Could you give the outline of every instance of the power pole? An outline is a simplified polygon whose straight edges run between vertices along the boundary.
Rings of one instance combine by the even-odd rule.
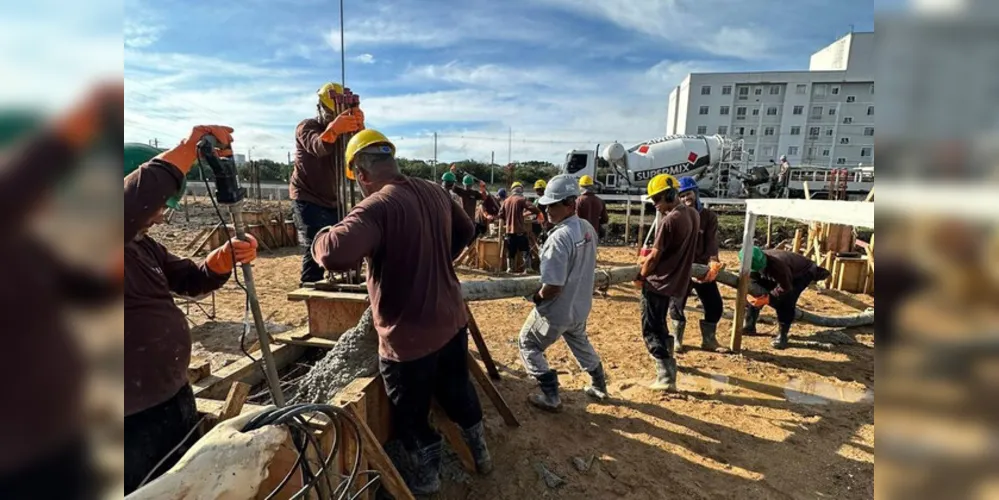
[[[290,150],[287,154],[288,162],[289,165],[293,164],[292,163],[291,155]]]
[[[490,171],[490,184],[493,185],[495,184],[495,153],[494,150],[491,154]]]
[[[432,181],[435,182],[437,181],[437,174],[438,152],[438,135],[435,131],[434,136],[434,148],[433,171],[433,177]]]

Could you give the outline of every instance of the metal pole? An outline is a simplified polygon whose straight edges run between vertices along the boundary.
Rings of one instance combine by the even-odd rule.
[[[490,184],[493,185],[495,184],[495,152],[493,151],[491,155],[490,170]]]
[[[340,2],[340,24],[341,46],[341,83],[344,88],[346,88],[345,71],[345,39],[344,32],[345,34],[344,21],[344,1],[342,0]]]
[[[251,264],[242,264],[241,267],[249,305],[253,316],[261,351],[265,377],[275,404],[280,407],[285,406],[286,402],[280,385],[280,381],[270,344],[270,337],[265,325],[258,298],[256,293],[253,272]],[[236,238],[246,242],[245,226],[242,216],[242,202],[229,207],[234,226]]]

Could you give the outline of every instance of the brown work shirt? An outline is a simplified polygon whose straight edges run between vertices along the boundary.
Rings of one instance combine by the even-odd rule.
[[[0,477],[18,474],[20,468],[34,464],[47,455],[61,451],[84,434],[83,406],[86,376],[84,359],[65,315],[70,306],[102,305],[120,296],[120,283],[67,265],[26,230],[26,220],[42,205],[54,186],[70,172],[79,159],[73,149],[60,138],[49,134],[41,134],[36,138],[6,151],[0,163],[0,198],[6,202],[0,218],[0,263],[0,320],[4,339],[0,377],[4,381],[3,396],[4,404],[0,416]]]
[[[511,235],[523,235],[528,233],[530,227],[525,221],[524,211],[529,211],[536,214],[541,211],[529,202],[523,195],[512,195],[504,201],[500,208],[499,217],[505,221],[506,227],[506,234]]]
[[[646,287],[655,294],[671,297],[681,297],[687,293],[692,274],[692,266],[697,249],[698,231],[700,219],[697,211],[681,204],[660,219],[653,248],[659,250],[660,257],[658,263],[646,280]]]
[[[327,128],[315,119],[306,119],[299,124],[296,130],[296,144],[294,168],[291,176],[289,190],[291,199],[309,203],[327,208],[336,209],[338,200],[337,187],[343,180],[337,177],[333,162],[343,160],[344,144],[341,138],[334,143],[323,142],[320,138]]]
[[[699,211],[700,221],[697,249],[695,256],[694,263],[706,265],[714,258],[719,257],[719,245],[718,236],[719,220],[717,214],[706,207]]]
[[[458,187],[456,186],[453,191],[461,201],[461,204],[467,216],[471,219],[475,218],[476,207],[478,202],[484,198],[479,191],[475,189]]]
[[[420,359],[441,349],[468,323],[460,283],[454,271],[453,261],[472,240],[474,229],[472,222],[442,188],[427,181],[400,176],[358,204],[342,222],[317,234],[312,250],[314,259],[328,270],[345,270],[353,268],[364,258],[368,259],[367,285],[376,328],[380,339],[379,356],[389,360],[403,362]]]
[[[603,225],[608,224],[609,218],[605,203],[596,194],[587,192],[581,195],[577,200],[577,215],[581,218],[588,221],[595,230],[598,235],[602,234],[601,229]]]
[[[773,296],[779,296],[793,290],[794,282],[807,279],[811,280],[815,275],[818,267],[814,262],[799,254],[787,251],[777,250],[764,250],[767,260],[767,266],[760,274],[761,278],[774,282],[778,286],[770,292]]]
[[[149,237],[137,237],[144,225],[180,187],[182,174],[174,165],[155,159],[124,178],[125,249],[124,320],[125,368],[124,372],[125,416],[132,415],[167,401],[188,383],[187,374],[191,353],[191,339],[186,315],[175,304],[172,293],[187,297],[197,297],[221,288],[229,278],[229,274],[220,276],[207,269],[207,265],[173,255],[166,248]]]

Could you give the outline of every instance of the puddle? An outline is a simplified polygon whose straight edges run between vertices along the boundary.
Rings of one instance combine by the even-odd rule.
[[[795,379],[782,388],[761,382],[740,379],[718,374],[709,375],[681,375],[678,386],[682,392],[693,392],[714,395],[725,393],[746,397],[757,397],[761,395],[784,400],[797,404],[812,405],[827,405],[832,403],[855,404],[874,404],[874,391],[838,385],[819,379]]]

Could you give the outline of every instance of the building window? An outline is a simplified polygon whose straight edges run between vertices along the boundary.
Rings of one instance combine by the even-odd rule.
[[[787,155],[790,156],[798,156],[799,152],[799,147],[795,146],[791,146],[788,148]]]
[[[831,89],[831,95],[839,95],[841,91],[841,88],[838,86],[833,86]]]
[[[752,115],[755,116],[759,116],[760,112],[760,109],[758,108],[754,108],[752,112]]]
[[[809,136],[814,137],[819,137],[821,134],[821,127],[811,127],[809,131]]]
[[[719,126],[718,129],[718,135],[727,135],[728,133],[728,126]]]
[[[822,154],[823,157],[829,157],[831,153],[830,149],[823,149]]]
[[[707,133],[707,126],[698,126],[697,130],[697,134],[699,135],[703,135]]]
[[[780,95],[781,91],[780,93],[781,88],[778,86],[771,86],[770,89],[770,95]]]
[[[699,114],[702,115],[708,115],[710,110],[709,106],[701,106],[699,110]]]
[[[790,135],[794,136],[798,136],[801,135],[801,127],[799,126],[792,126],[790,130]]]
[[[741,137],[745,135],[745,127],[739,127],[735,130],[737,130],[737,134],[740,138]]]
[[[870,137],[874,137],[875,135],[875,128],[873,127],[866,127],[864,131],[864,136]]]
[[[756,129],[751,127],[750,129],[749,127],[749,135],[751,136],[755,136],[756,134]]]
[[[796,106],[794,106],[793,110],[793,114],[796,115],[803,115],[804,110],[804,106],[800,105]]]
[[[768,146],[764,148],[763,156],[766,157],[772,157],[776,156],[777,147],[775,146]]]
[[[846,102],[849,103],[855,103],[856,101],[856,96],[848,96]]]
[[[755,148],[749,148],[748,151],[749,155],[754,156],[755,156]]]
[[[834,134],[834,129],[831,128],[827,130],[826,133],[827,136],[832,137]]]
[[[767,136],[771,136],[775,135],[775,127],[766,127],[764,130],[764,135]]]
[[[722,93],[722,95],[731,95],[733,90],[733,86],[723,86]]]
[[[844,117],[843,120],[843,124],[845,125],[849,125],[853,124],[854,119],[852,118],[854,117]]]
[[[746,107],[740,107],[738,108],[737,109],[737,119],[742,120],[746,119],[747,109]]]
[[[777,116],[778,114],[778,108],[776,107],[768,107],[767,111],[767,115],[770,116]]]
[[[750,91],[749,87],[741,87],[739,90],[739,95],[742,96],[748,96],[750,92]]]
[[[816,151],[814,147],[809,147],[807,151],[807,157],[809,158],[813,158],[815,155],[815,151]]]
[[[763,95],[763,88],[761,87],[756,87],[754,90],[754,94],[758,96]]]
[[[835,107],[829,109],[828,114],[830,116],[835,116],[837,113],[837,111]]]
[[[701,95],[707,96],[711,95],[711,86],[702,86],[701,93]]]
[[[840,144],[843,145],[848,145],[850,144],[850,140],[848,137],[844,137],[840,139]]]
[[[847,163],[847,159],[842,157],[838,158],[837,157],[836,164],[839,165],[846,165]]]
[[[720,114],[724,116],[726,116],[730,115],[730,106],[722,106],[720,109]]]
[[[824,109],[824,108],[820,106],[816,106],[812,108],[812,118],[821,119],[823,115]]]
[[[799,95],[806,95],[807,93],[807,84],[798,84],[796,88],[796,93]]]
[[[866,147],[868,148],[862,148],[861,151],[861,157],[871,157],[873,152],[872,148]]]
[[[869,106],[867,111],[867,115],[870,116],[874,116],[875,112],[875,107],[873,106]]]
[[[815,85],[813,88],[814,95],[818,97],[824,97],[827,95],[828,91],[828,87],[825,85]]]

